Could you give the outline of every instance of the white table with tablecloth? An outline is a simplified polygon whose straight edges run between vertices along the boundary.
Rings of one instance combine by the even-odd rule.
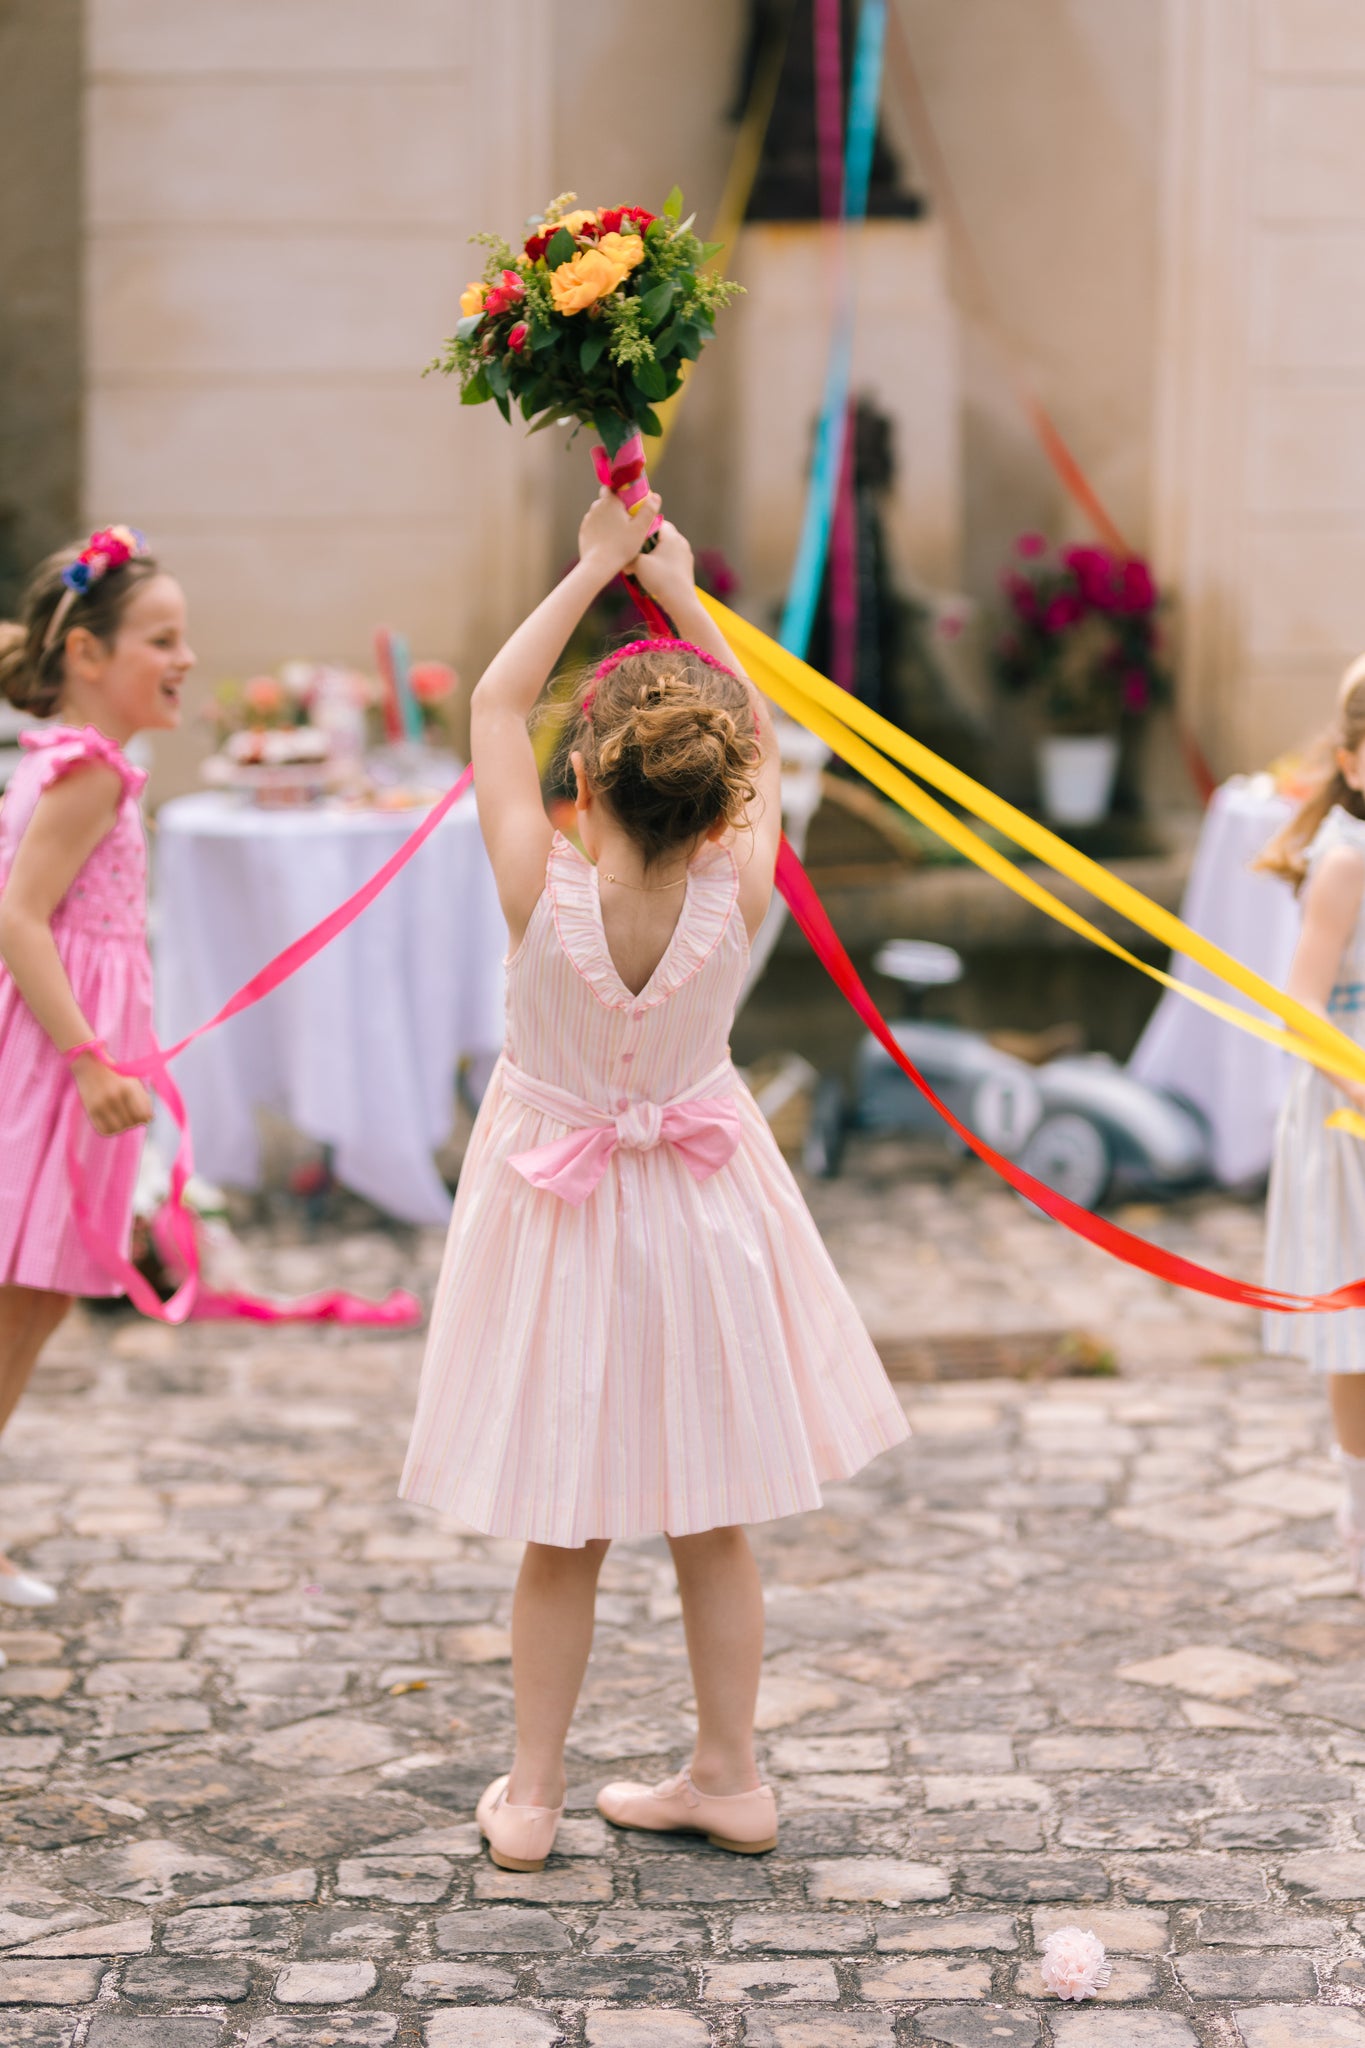
[[[1140,1081],[1184,1097],[1204,1115],[1212,1130],[1214,1174],[1228,1187],[1255,1180],[1269,1168],[1277,1113],[1293,1066],[1289,1056],[1174,994],[1164,994],[1130,1059],[1129,1071]],[[1276,793],[1268,775],[1233,779],[1215,791],[1202,825],[1181,910],[1183,921],[1276,986],[1284,987],[1298,933],[1299,915],[1295,894],[1285,882],[1251,871],[1251,861],[1292,813],[1292,802]],[[1176,955],[1170,972],[1251,1012],[1255,1006],[1182,955]]]
[[[211,1180],[239,1188],[257,1185],[261,1166],[256,1110],[270,1108],[330,1152],[337,1179],[397,1219],[442,1224],[450,1202],[432,1156],[452,1130],[456,1074],[465,1060],[486,1075],[503,1037],[505,929],[471,791],[451,812],[410,864],[350,928],[281,988],[186,1052],[174,1067],[190,1112],[197,1168]],[[207,792],[172,800],[158,814],[154,934],[159,1032],[170,1045],[212,1014],[239,985],[367,881],[420,823],[421,810],[349,811],[325,806],[270,811],[223,792]]]

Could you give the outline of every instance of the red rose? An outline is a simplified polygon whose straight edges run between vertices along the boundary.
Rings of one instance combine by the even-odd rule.
[[[1151,611],[1156,604],[1156,588],[1148,565],[1140,557],[1130,557],[1123,564],[1117,580],[1115,608],[1126,613],[1141,613]]]
[[[599,217],[601,231],[605,233],[619,233],[623,231],[623,224],[627,222],[633,223],[635,229],[641,236],[656,217],[647,210],[639,207],[622,206],[602,210]]]
[[[1071,570],[1086,601],[1100,611],[1113,607],[1117,593],[1117,567],[1111,555],[1104,549],[1085,546],[1074,546],[1063,550],[1063,560]]]
[[[1078,594],[1062,591],[1052,599],[1043,615],[1043,625],[1046,630],[1053,633],[1059,633],[1078,621],[1084,615],[1085,607]]]
[[[543,257],[552,236],[553,230],[536,232],[527,239],[524,245],[524,252],[528,259],[535,261]]]
[[[525,321],[516,323],[509,332],[507,338],[507,345],[509,350],[518,354],[522,353],[525,348],[529,330],[528,325]]]
[[[511,308],[525,297],[525,285],[516,271],[504,269],[500,283],[489,290],[484,301],[484,313],[491,315],[497,315]]]
[[[1004,587],[1017,614],[1026,621],[1036,620],[1038,613],[1038,598],[1034,585],[1026,576],[1010,574],[1004,578]]]

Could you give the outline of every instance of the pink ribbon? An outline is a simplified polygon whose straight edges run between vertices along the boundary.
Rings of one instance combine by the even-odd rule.
[[[624,1104],[616,1113],[605,1113],[583,1099],[541,1081],[504,1061],[501,1076],[507,1093],[550,1116],[574,1126],[569,1135],[510,1157],[509,1163],[531,1186],[553,1193],[571,1205],[580,1207],[597,1188],[617,1150],[650,1151],[665,1143],[675,1150],[694,1179],[702,1183],[730,1161],[739,1145],[742,1126],[733,1095],[692,1094],[661,1104],[641,1100]],[[699,1088],[711,1087],[731,1070],[725,1061],[699,1084]]]
[[[591,455],[599,482],[614,492],[629,509],[649,496],[650,486],[646,471],[643,438],[637,430],[620,448],[613,458],[601,444],[592,447]],[[649,529],[649,534],[655,533],[662,524],[662,516],[657,514]]]
[[[74,1093],[64,1146],[76,1231],[91,1258],[120,1283],[138,1311],[153,1319],[179,1325],[192,1317],[238,1317],[265,1322],[320,1321],[384,1327],[404,1327],[421,1320],[421,1304],[406,1290],[394,1290],[379,1304],[336,1290],[295,1303],[272,1303],[248,1294],[222,1294],[204,1290],[196,1220],[184,1204],[184,1192],[194,1168],[187,1110],[168,1065],[195,1041],[260,1001],[310,961],[355,920],[411,860],[473,783],[471,765],[371,879],[304,935],[286,947],[235,992],[213,1016],[169,1049],[152,1040],[153,1050],[142,1058],[116,1063],[95,1043],[70,1050],[68,1061],[81,1051],[99,1051],[116,1072],[147,1081],[165,1104],[179,1134],[168,1197],[153,1226],[161,1253],[185,1275],[170,1300],[164,1304],[146,1279],[98,1228],[89,1202],[77,1140],[82,1112]]]

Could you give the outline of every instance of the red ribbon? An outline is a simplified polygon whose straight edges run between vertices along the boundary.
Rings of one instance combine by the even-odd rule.
[[[1233,1279],[1141,1239],[1051,1189],[984,1142],[949,1109],[907,1057],[857,973],[799,859],[784,836],[777,863],[776,883],[822,966],[892,1059],[955,1134],[1011,1187],[1058,1222],[1121,1261],[1178,1287],[1254,1309],[1293,1313],[1316,1312],[1365,1307],[1365,1280],[1355,1281],[1321,1296],[1300,1296]]]
[[[234,1315],[262,1321],[329,1320],[397,1326],[418,1319],[421,1310],[413,1297],[396,1291],[379,1305],[332,1293],[290,1305],[266,1303],[250,1296],[216,1295],[202,1291],[196,1230],[182,1197],[192,1166],[188,1119],[167,1063],[216,1026],[258,1002],[313,957],[355,919],[412,858],[473,781],[470,767],[375,876],[314,928],[287,947],[237,991],[212,1018],[174,1046],[117,1069],[135,1077],[150,1078],[175,1118],[180,1136],[169,1199],[157,1223],[158,1238],[177,1254],[187,1275],[170,1303],[162,1304],[139,1273],[94,1234],[72,1123],[67,1133],[67,1160],[77,1226],[93,1254],[123,1281],[137,1308],[160,1321],[180,1322],[192,1313]],[[1365,1279],[1317,1296],[1300,1296],[1231,1278],[1141,1239],[1051,1189],[988,1145],[955,1116],[909,1060],[859,977],[798,857],[784,836],[777,861],[776,884],[825,970],[890,1057],[959,1138],[1013,1189],[1066,1228],[1126,1264],[1176,1287],[1265,1312],[1316,1313],[1365,1307]],[[672,636],[672,621],[632,582],[630,587],[653,630]],[[82,1113],[73,1092],[72,1118]]]

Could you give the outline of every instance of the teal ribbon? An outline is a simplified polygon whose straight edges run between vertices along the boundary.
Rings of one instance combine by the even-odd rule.
[[[844,446],[851,381],[854,323],[854,283],[850,273],[831,342],[800,538],[778,633],[782,645],[801,659],[806,655],[827,559]],[[886,0],[864,0],[858,26],[851,83],[845,151],[844,194],[841,222],[845,225],[865,219],[880,95],[886,24]]]

